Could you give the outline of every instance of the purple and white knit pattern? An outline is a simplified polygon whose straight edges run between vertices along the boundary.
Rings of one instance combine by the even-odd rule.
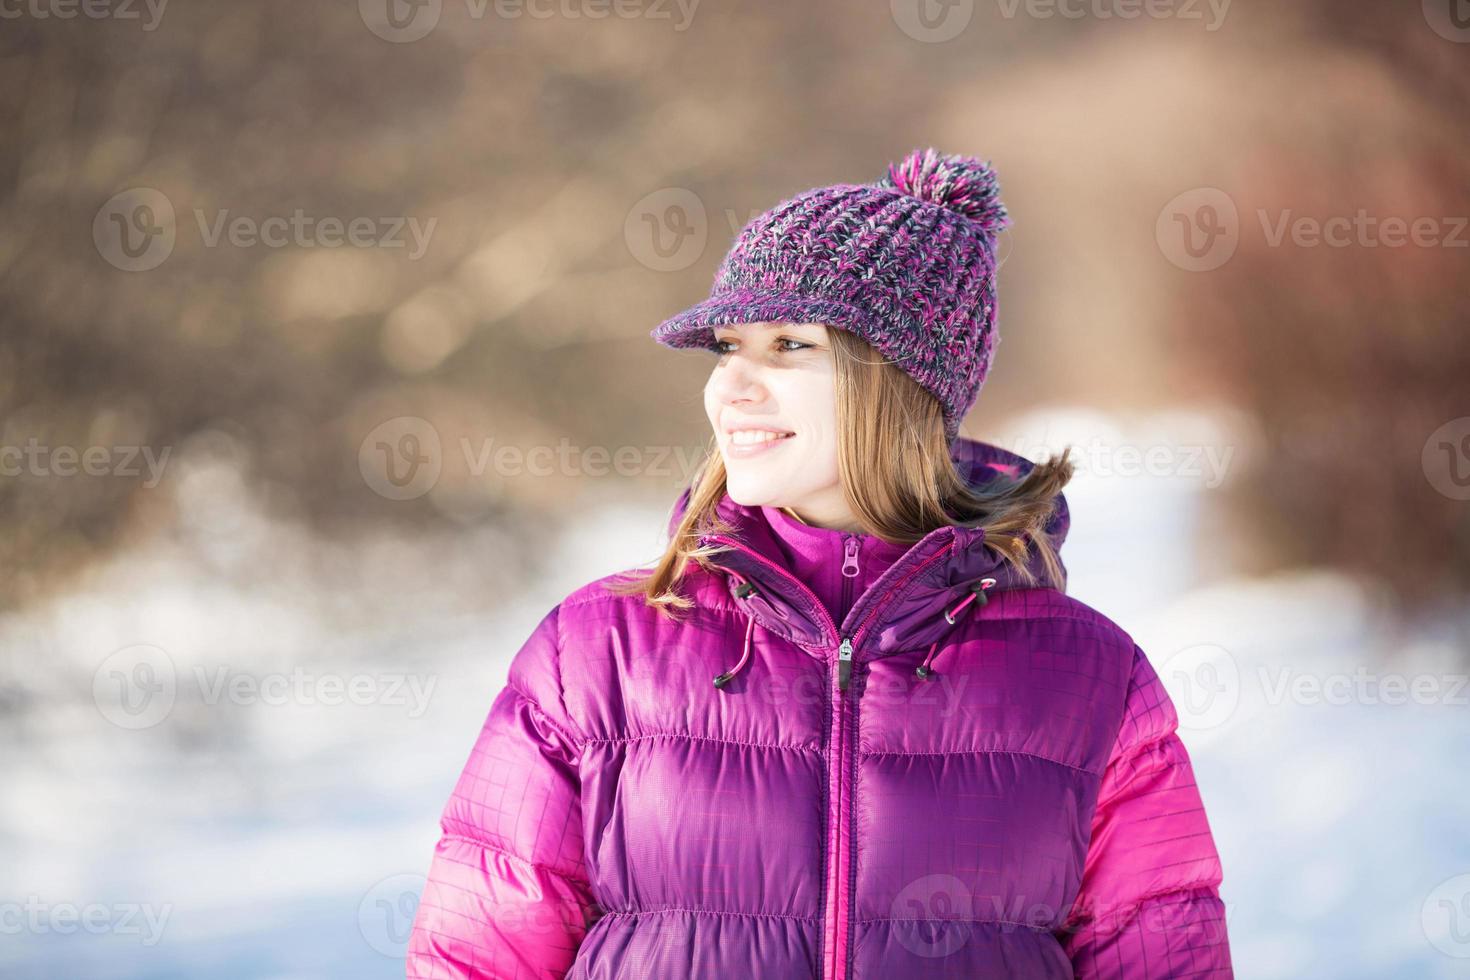
[[[756,217],[743,228],[718,270],[709,298],[659,325],[650,335],[669,348],[714,347],[714,325],[774,322],[829,324],[860,336],[940,400],[951,443],[986,377],[997,345],[996,236],[1011,221],[999,199],[996,175],[988,163],[962,156],[941,154],[931,148],[915,151],[872,184],[838,184],[809,190]]]

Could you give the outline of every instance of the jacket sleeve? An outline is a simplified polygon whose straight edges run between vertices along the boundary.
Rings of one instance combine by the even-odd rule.
[[[496,697],[441,818],[441,833],[409,937],[406,977],[442,980],[538,980],[564,977],[596,913],[585,866],[577,757],[581,743],[563,706],[560,676],[558,607],[545,616],[511,662],[507,686]]]
[[[1122,723],[1101,783],[1079,897],[1060,937],[1078,980],[1225,980],[1233,977],[1223,903],[1218,894],[1223,872],[1186,749],[1177,734],[1177,711],[1145,654],[1135,643]]]

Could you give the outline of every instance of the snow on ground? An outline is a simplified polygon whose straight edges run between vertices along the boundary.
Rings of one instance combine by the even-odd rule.
[[[542,615],[567,592],[592,578],[654,557],[674,495],[652,508],[578,507],[540,581],[500,587],[503,603],[476,610],[442,600],[492,582],[484,557],[515,554],[493,534],[304,547],[299,531],[263,520],[224,480],[212,480],[206,518],[167,541],[123,555],[63,598],[0,621],[0,729],[8,749],[0,759],[0,890],[0,976],[293,978],[402,976],[401,954],[441,808],[512,655]],[[1016,421],[997,442],[1034,458],[1067,442],[1085,447],[1082,473],[1068,489],[1074,527],[1065,550],[1072,594],[1124,626],[1144,648],[1174,697],[1225,868],[1224,896],[1237,973],[1243,977],[1434,978],[1470,975],[1470,799],[1456,775],[1470,745],[1462,622],[1396,629],[1354,584],[1312,569],[1253,580],[1233,578],[1196,534],[1211,491],[1239,464],[1197,459],[1188,446],[1247,444],[1219,421],[1179,413],[1127,419],[1053,410]],[[1162,447],[1154,466],[1128,467],[1129,449]],[[230,535],[208,534],[224,513]]]

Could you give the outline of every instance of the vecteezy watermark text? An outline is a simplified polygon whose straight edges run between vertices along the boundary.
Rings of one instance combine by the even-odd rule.
[[[683,32],[690,26],[700,0],[462,0],[467,19],[480,22],[490,15],[499,20],[535,19],[600,20],[608,18],[671,21],[674,32]],[[436,28],[444,11],[445,0],[358,0],[359,14],[364,25],[379,38],[394,43],[410,43],[424,38]]]
[[[1300,214],[1291,208],[1273,210],[1258,208],[1254,211],[1265,247],[1271,248],[1433,248],[1456,249],[1470,248],[1470,215],[1378,215],[1360,207],[1350,213],[1323,216]],[[1156,220],[1156,241],[1162,253],[1173,264],[1188,271],[1200,272],[1218,269],[1231,259],[1248,229],[1231,195],[1218,188],[1198,187],[1175,196],[1161,210]]]
[[[457,464],[452,450],[447,450],[435,425],[418,416],[399,416],[377,425],[360,443],[358,457],[360,472],[367,486],[379,495],[392,500],[408,500],[423,496],[436,486],[446,466],[471,479],[484,479],[488,472],[501,479],[564,477],[672,477],[687,483],[704,456],[683,446],[579,446],[563,436],[558,443],[525,446],[498,443],[496,437],[459,438],[460,459]]]
[[[1222,26],[1233,0],[995,0],[1004,18],[1013,20],[1019,12],[1033,19],[1059,18],[1074,20],[1089,18],[1100,20],[1136,20],[1140,19],[1202,21],[1206,31],[1214,32]]]
[[[47,902],[32,894],[23,902],[0,902],[0,935],[32,934],[37,935],[52,933],[67,935],[80,931],[95,935],[138,936],[143,946],[151,947],[158,943],[172,911],[172,904],[156,906],[150,904],[93,902],[79,905],[71,902]]]
[[[425,254],[438,219],[430,218],[423,222],[414,216],[373,218],[360,216],[345,220],[331,216],[318,218],[297,207],[289,216],[271,216],[261,219],[241,215],[231,218],[229,209],[219,210],[209,217],[203,208],[192,210],[205,247],[216,248],[222,239],[234,247],[247,248],[263,245],[268,248],[281,248],[286,246],[335,248],[346,245],[358,248],[404,248],[410,245],[404,235],[405,228],[413,245],[407,257],[415,261]]]
[[[347,705],[359,707],[378,706],[403,707],[410,718],[419,718],[426,712],[437,683],[438,675],[372,671],[312,672],[298,666],[287,672],[241,672],[223,664],[210,667],[196,665],[183,678],[193,677],[196,700],[204,705],[337,707]],[[125,729],[136,730],[154,727],[170,716],[178,698],[180,675],[167,651],[149,644],[136,644],[110,653],[99,665],[93,676],[93,699],[99,711],[110,722]]]
[[[14,20],[24,18],[39,20],[71,20],[79,17],[94,20],[141,21],[141,29],[146,32],[154,31],[160,24],[169,0],[0,0],[0,20]]]
[[[1203,23],[1206,31],[1216,32],[1223,24],[1232,0],[995,0],[1002,18],[1011,19],[1021,16],[1036,20],[1049,20],[1054,18],[1132,21],[1142,19],[1161,20],[1165,19]],[[889,0],[891,18],[903,33],[918,41],[926,43],[943,43],[954,39],[966,30],[975,14],[977,0]]]
[[[195,207],[192,212],[201,244],[210,250],[225,245],[236,248],[342,248],[407,250],[407,260],[416,261],[426,254],[439,220],[435,217],[424,219],[414,216],[316,216],[299,207],[288,214],[259,216],[236,214],[229,208],[212,210]],[[137,186],[115,194],[98,209],[93,220],[93,240],[98,253],[112,266],[130,273],[155,269],[171,256],[179,234],[178,219],[172,201],[158,189]]]
[[[22,446],[0,446],[0,477],[18,477],[22,475],[70,477],[74,475],[132,477],[143,475],[138,465],[146,467],[148,475],[141,485],[151,490],[160,482],[172,447],[165,446],[158,453],[152,446],[91,446],[82,448],[66,445],[56,447],[41,444],[37,438],[32,437]]]

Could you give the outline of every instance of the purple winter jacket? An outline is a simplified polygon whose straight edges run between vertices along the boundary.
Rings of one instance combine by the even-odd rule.
[[[736,528],[714,574],[692,565],[681,587],[696,607],[678,623],[590,582],[549,611],[516,655],[442,818],[442,830],[411,934],[406,973],[418,978],[762,978],[1138,978],[1232,978],[1219,860],[1172,703],[1146,656],[1124,630],[1043,578],[1027,587],[972,529],[943,526],[904,550],[851,599],[842,623],[798,576],[762,508],[738,506],[726,496],[719,513]],[[1029,461],[987,443],[961,438],[952,452],[973,485],[1031,468]],[[1062,498],[1047,531],[1060,548],[1070,521]],[[837,544],[859,536],[814,528]],[[686,490],[669,523],[673,529],[689,500]]]

